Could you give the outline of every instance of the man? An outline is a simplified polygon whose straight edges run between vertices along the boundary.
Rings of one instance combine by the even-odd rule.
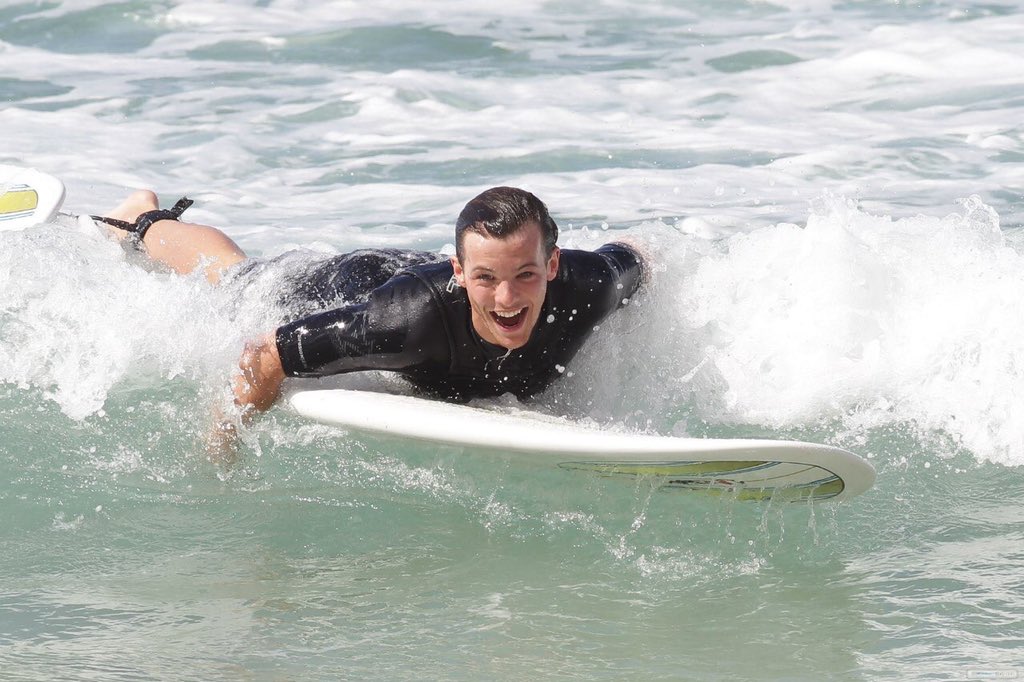
[[[531,193],[515,188],[496,186],[467,203],[456,223],[456,255],[448,260],[417,252],[361,251],[336,257],[295,285],[295,289],[324,302],[337,297],[323,290],[337,289],[346,303],[292,321],[248,346],[240,362],[240,374],[234,388],[236,403],[246,412],[267,410],[277,399],[285,376],[310,377],[365,370],[395,370],[426,394],[454,401],[512,393],[523,399],[538,393],[557,378],[601,320],[627,301],[640,285],[643,265],[635,248],[615,242],[591,252],[559,249],[556,245],[558,230],[545,205]],[[190,202],[183,200],[170,210],[159,210],[153,193],[137,192],[109,216],[97,219],[122,228],[118,236],[132,238],[155,260],[182,274],[202,267],[209,282],[242,276],[252,265],[239,247],[216,228],[177,221]]]

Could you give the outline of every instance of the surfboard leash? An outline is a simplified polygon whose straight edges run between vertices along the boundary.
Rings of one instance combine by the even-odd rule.
[[[146,233],[153,224],[162,220],[179,220],[183,212],[193,205],[194,201],[183,196],[169,209],[158,209],[145,212],[139,215],[134,223],[103,216],[89,216],[93,219],[110,225],[114,227],[131,233],[136,242],[141,243]]]

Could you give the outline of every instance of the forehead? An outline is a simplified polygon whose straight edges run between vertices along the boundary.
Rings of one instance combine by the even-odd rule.
[[[496,261],[511,261],[517,266],[527,262],[544,263],[543,240],[540,226],[535,223],[528,223],[512,234],[505,237],[497,237],[474,231],[468,231],[464,234],[463,249],[465,262],[490,263]]]

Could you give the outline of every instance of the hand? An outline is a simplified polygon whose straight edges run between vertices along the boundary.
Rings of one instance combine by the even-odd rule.
[[[238,365],[239,371],[234,380],[232,388],[234,406],[217,405],[212,412],[212,425],[208,433],[204,448],[207,457],[212,463],[228,468],[237,461],[241,427],[250,422],[255,415],[270,408],[279,396],[281,386],[285,377],[276,345],[276,338],[273,333],[246,346]]]
[[[208,433],[204,448],[206,458],[212,463],[218,466],[223,472],[227,472],[238,460],[239,433],[236,423],[228,419],[219,408],[214,413],[214,424]]]
[[[241,409],[244,421],[250,419],[254,413],[268,410],[280,396],[280,389],[285,377],[276,342],[276,337],[273,333],[247,345],[239,362],[240,373],[236,379],[234,385],[235,404]]]

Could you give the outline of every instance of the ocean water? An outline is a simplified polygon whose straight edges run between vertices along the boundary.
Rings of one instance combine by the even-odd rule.
[[[203,456],[204,435],[245,340],[268,329],[277,314],[259,287],[242,295],[146,267],[96,232],[51,225],[0,233],[0,678],[15,680],[333,680],[337,679],[938,680],[1024,678],[1024,64],[1024,12],[1015,1],[657,1],[385,2],[56,0],[0,3],[0,163],[34,166],[66,181],[68,211],[99,213],[139,186],[198,200],[188,216],[222,228],[251,254],[334,253],[371,244],[446,251],[457,210],[478,191],[496,184],[522,185],[545,199],[562,229],[561,245],[586,249],[628,234],[656,255],[650,286],[610,320],[533,409],[611,428],[691,436],[795,438],[844,446],[871,460],[879,474],[873,490],[839,505],[754,504],[656,490],[648,481],[626,483],[430,446],[400,446],[309,423],[278,408],[245,431],[237,463],[213,464]],[[393,387],[387,375],[336,379],[332,385]]]

